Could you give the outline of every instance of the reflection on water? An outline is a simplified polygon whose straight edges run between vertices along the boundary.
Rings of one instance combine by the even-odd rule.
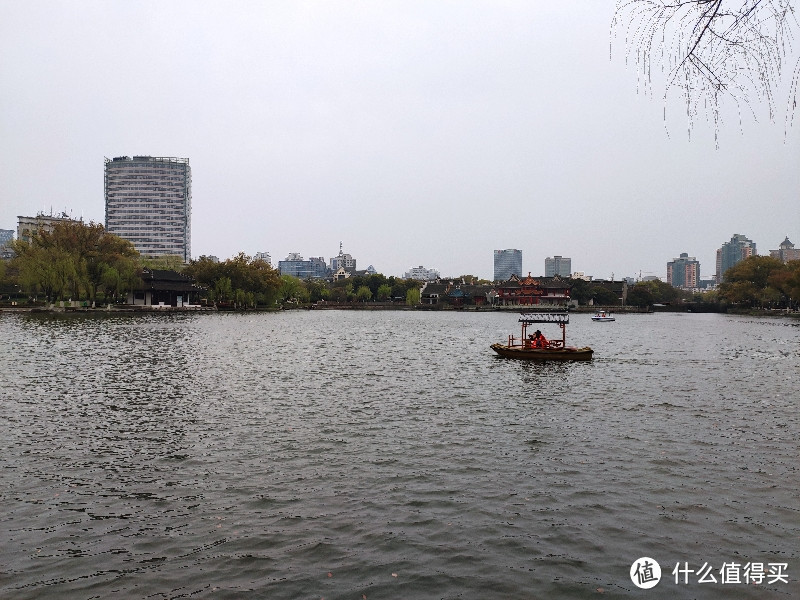
[[[498,358],[487,346],[517,330],[515,314],[324,312],[234,315],[62,316],[0,315],[0,359],[3,531],[0,546],[0,595],[13,598],[176,597],[444,597],[584,597],[604,593],[618,597],[791,597],[798,594],[797,441],[800,432],[796,402],[800,371],[797,322],[709,315],[620,315],[615,323],[592,323],[587,315],[573,315],[567,341],[596,349],[593,362],[536,364]],[[676,562],[720,564],[732,561],[787,562],[792,584],[677,587],[667,579]],[[660,560],[666,577],[655,589],[640,593],[628,576],[631,563],[642,555]]]

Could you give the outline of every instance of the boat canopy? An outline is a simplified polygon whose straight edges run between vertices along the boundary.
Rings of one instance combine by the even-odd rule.
[[[520,316],[519,322],[526,324],[541,323],[554,323],[565,324],[569,322],[569,312],[538,312],[536,313],[522,313]]]

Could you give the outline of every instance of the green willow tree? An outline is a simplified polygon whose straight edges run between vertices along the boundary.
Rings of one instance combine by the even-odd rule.
[[[379,286],[376,293],[376,297],[378,301],[384,302],[390,299],[392,290],[391,286],[387,282]]]
[[[222,276],[214,282],[213,291],[213,300],[220,302],[228,302],[233,301],[234,293],[230,278],[225,276]]]
[[[234,257],[223,262],[218,262],[205,255],[192,261],[183,269],[183,273],[192,277],[198,283],[208,288],[210,300],[220,302],[233,302],[242,308],[255,305],[273,306],[278,298],[284,284],[277,271],[262,259],[255,259],[243,253],[240,253]]]
[[[106,299],[110,299],[116,302],[121,302],[126,295],[128,291],[138,288],[140,283],[139,271],[134,263],[129,264],[105,265],[102,272],[101,277],[100,286]]]
[[[75,259],[73,255],[61,248],[55,247],[38,247],[32,244],[30,248],[14,247],[17,254],[15,261],[18,268],[18,282],[22,290],[35,297],[41,294],[48,302],[57,301],[72,295],[70,291],[74,288],[78,278],[78,272]]]
[[[296,303],[307,302],[309,297],[308,291],[299,278],[289,275],[280,275],[281,284],[278,293],[278,299],[282,304],[289,303]]]
[[[335,282],[331,285],[330,292],[330,299],[335,302],[346,302],[352,299],[354,292],[354,287],[352,281],[347,279]]]
[[[328,287],[324,281],[315,280],[305,281],[304,283],[309,295],[309,301],[313,303],[329,300],[331,295]]]
[[[369,287],[365,285],[361,285],[356,291],[355,295],[355,299],[359,302],[365,302],[373,300],[373,294]]]
[[[23,290],[33,296],[41,294],[50,302],[68,298],[76,299],[87,298],[95,302],[100,289],[104,294],[118,297],[137,286],[140,281],[137,263],[139,255],[131,243],[105,231],[101,224],[65,221],[56,224],[51,230],[40,228],[29,241],[17,240],[11,244],[17,256],[11,261],[18,272],[18,283]]]
[[[397,278],[391,286],[391,297],[394,299],[404,299],[408,300],[408,291],[415,289],[419,298],[419,291],[423,284],[421,281],[410,279],[401,279]],[[417,298],[417,303],[420,301]]]

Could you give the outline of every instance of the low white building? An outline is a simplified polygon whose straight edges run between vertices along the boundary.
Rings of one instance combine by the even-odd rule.
[[[420,265],[420,266],[412,268],[404,274],[404,279],[411,279],[423,281],[433,281],[440,278],[440,273],[434,269],[427,269]]]
[[[30,243],[33,237],[40,229],[44,231],[52,232],[55,227],[58,223],[77,223],[82,221],[73,219],[64,213],[60,216],[47,215],[40,213],[34,217],[18,216],[17,239],[23,241]]]

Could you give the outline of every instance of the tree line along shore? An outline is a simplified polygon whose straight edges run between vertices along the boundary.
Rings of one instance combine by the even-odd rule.
[[[331,308],[368,308],[433,307],[421,305],[420,291],[424,282],[379,274],[357,275],[336,281],[304,280],[281,274],[266,262],[241,253],[222,262],[203,256],[185,265],[178,257],[143,258],[129,241],[105,232],[103,226],[95,223],[63,222],[49,230],[41,229],[28,240],[14,240],[11,245],[15,258],[0,262],[0,307],[35,308],[62,306],[72,308],[109,307],[124,308],[131,292],[141,289],[145,270],[173,270],[191,278],[201,289],[202,306],[236,310],[271,309],[298,307]],[[800,309],[800,261],[783,262],[769,256],[754,256],[740,262],[726,272],[717,289],[703,292],[681,290],[659,280],[643,281],[628,287],[626,299],[591,281],[568,279],[573,309],[589,306],[634,310],[653,309],[717,311],[758,309],[791,311]],[[454,277],[454,283],[492,286],[492,282],[469,275]],[[450,305],[445,299],[439,309],[455,308],[491,310],[497,306]]]

